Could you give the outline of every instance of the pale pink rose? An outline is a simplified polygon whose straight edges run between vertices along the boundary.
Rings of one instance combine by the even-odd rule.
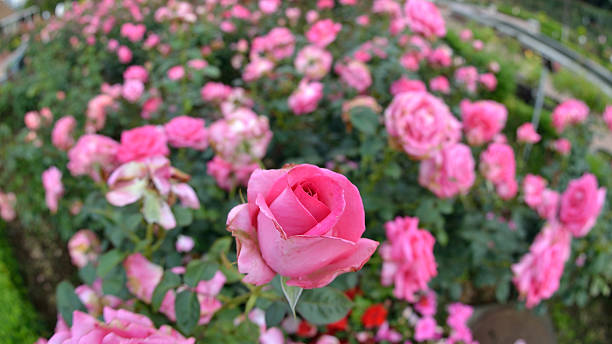
[[[149,261],[140,253],[135,253],[128,256],[123,263],[126,272],[127,280],[127,287],[129,291],[139,299],[147,303],[150,303],[154,290],[161,280],[163,275],[163,268]]]
[[[223,20],[219,26],[220,30],[227,33],[231,33],[236,31],[236,26],[233,22],[225,20],[224,22]]]
[[[295,115],[300,115],[310,113],[316,110],[319,102],[323,96],[323,84],[316,81],[309,82],[305,79],[300,82],[297,89],[292,93],[288,99],[288,105]]]
[[[603,118],[608,127],[611,132],[612,130],[612,105],[608,105],[605,110],[603,114]]]
[[[52,122],[53,118],[53,114],[49,108],[47,107],[42,107],[44,108],[40,109],[40,116],[44,119],[46,124],[48,124]]]
[[[513,282],[520,293],[526,300],[526,307],[531,308],[538,304],[541,300],[549,298],[555,293],[559,286],[559,283],[563,273],[564,266],[570,255],[571,245],[571,233],[560,225],[554,222],[548,222],[537,236],[532,244],[528,253],[522,257],[520,261],[516,264],[512,265],[512,269],[514,277]]]
[[[535,208],[541,204],[542,200],[543,193],[546,188],[547,182],[543,177],[536,175],[531,174],[527,174],[523,182],[523,191],[525,202],[530,208]]]
[[[315,45],[308,45],[298,52],[294,63],[297,71],[309,78],[315,80],[319,80],[328,74],[330,70],[333,58],[331,54],[326,50]]]
[[[414,339],[419,342],[429,340],[434,340],[440,338],[440,334],[437,329],[438,326],[434,318],[429,316],[419,319],[415,327]]]
[[[400,58],[400,62],[403,67],[410,71],[416,71],[419,69],[420,65],[421,57],[419,53],[415,52],[409,52],[405,54]]]
[[[295,25],[296,21],[300,18],[301,14],[301,10],[299,8],[295,7],[291,7],[286,9],[285,14],[290,21],[291,21],[292,25]]]
[[[34,131],[38,129],[40,126],[41,122],[41,118],[38,112],[34,111],[30,111],[25,114],[24,119],[25,124],[27,128]]]
[[[187,147],[199,150],[205,150],[208,146],[208,133],[206,128],[204,119],[190,117],[188,116],[179,116],[174,118],[164,125],[166,136],[170,145],[177,148]]]
[[[0,192],[0,217],[4,220],[8,222],[14,220],[16,216],[15,205],[16,207],[16,198],[15,194],[11,192],[5,193]]]
[[[427,231],[423,229],[418,229],[418,218],[406,217],[397,217],[396,219],[385,224],[387,240],[383,245],[380,253],[383,259],[383,265],[381,275],[381,283],[385,286],[394,285],[393,293],[396,298],[414,302],[416,292],[426,290],[428,282],[437,275],[437,267],[433,253],[435,238]]]
[[[321,10],[328,9],[330,9],[334,7],[334,0],[317,0],[317,8]]]
[[[558,133],[562,133],[568,125],[572,125],[580,123],[586,120],[588,116],[589,112],[589,108],[584,102],[574,99],[570,99],[563,102],[557,106],[554,110],[552,114],[552,123]]]
[[[465,132],[467,140],[470,145],[480,145],[493,139],[505,126],[507,118],[507,110],[504,105],[490,100],[486,100],[471,102],[468,100],[463,100],[460,104],[463,128]]]
[[[304,164],[277,170],[256,170],[251,176],[247,190],[248,203],[235,206],[228,215],[227,227],[237,239],[238,270],[248,275],[242,281],[259,285],[267,283],[277,274],[288,278],[287,284],[304,288],[318,288],[327,285],[339,274],[360,269],[375,251],[379,243],[361,237],[365,229],[363,204],[358,189],[345,177],[337,173],[311,165]]]
[[[106,95],[112,98],[118,98],[121,94],[122,85],[120,84],[115,84],[111,85],[104,82],[101,86],[101,91],[103,95]]]
[[[474,40],[472,44],[472,47],[477,51],[479,51],[483,49],[484,45],[484,43],[480,40]]]
[[[500,198],[504,200],[508,200],[514,198],[518,192],[518,184],[516,180],[514,179],[508,179],[500,182],[501,183],[496,184],[496,192],[500,197]]]
[[[195,243],[192,237],[187,236],[183,235],[179,235],[177,239],[175,247],[178,252],[190,252],[193,248],[195,244]]]
[[[439,92],[443,94],[449,94],[450,92],[450,84],[448,80],[445,76],[440,75],[431,79],[429,83],[429,86],[432,91]]]
[[[462,85],[471,93],[475,93],[477,88],[477,82],[479,77],[478,72],[476,68],[472,66],[468,66],[464,67],[461,67],[456,70],[454,76],[457,83]]]
[[[232,87],[216,82],[207,82],[201,90],[201,96],[203,100],[212,102],[215,101],[223,101],[229,97],[232,91]]]
[[[561,196],[558,192],[549,189],[545,189],[542,193],[541,202],[537,205],[536,210],[538,214],[541,218],[549,220],[553,220],[556,218],[559,206]]]
[[[563,155],[567,155],[570,153],[571,149],[571,142],[564,138],[560,138],[562,139],[555,140],[553,143],[553,149],[559,153]]]
[[[53,213],[57,212],[58,206],[58,202],[64,192],[64,188],[61,179],[63,174],[54,165],[46,170],[42,174],[42,181],[45,191],[45,196],[46,204],[50,211]]]
[[[250,19],[252,14],[251,13],[247,8],[239,4],[235,4],[231,9],[231,16],[239,19],[246,20]]]
[[[460,33],[460,39],[463,41],[467,41],[472,39],[473,35],[472,31],[469,29],[463,29]]]
[[[422,295],[418,302],[414,304],[414,308],[423,316],[433,316],[436,314],[437,304],[436,298],[436,294],[433,290],[429,290]]]
[[[452,143],[445,146],[431,157],[421,162],[419,170],[419,184],[428,189],[441,198],[447,198],[452,197],[458,194],[466,194],[475,182],[475,163],[470,148],[464,144],[458,143]]]
[[[340,77],[344,83],[353,88],[359,92],[364,92],[372,83],[372,78],[368,67],[363,63],[357,60],[352,60],[345,64],[338,63],[335,67],[335,71]]]
[[[533,144],[538,142],[541,140],[541,136],[537,133],[532,123],[523,123],[517,130],[517,139],[519,142],[523,142]]]
[[[457,302],[458,303],[453,303],[447,306],[447,311],[448,315],[447,322],[451,329],[450,337],[447,339],[447,343],[473,343],[472,335],[467,323],[473,313],[473,309],[471,306],[462,304]]]
[[[258,37],[253,40],[252,45],[251,57],[254,58],[260,57],[257,55],[264,52],[268,53],[271,58],[276,61],[284,59],[292,56],[295,48],[295,38],[291,31],[283,26],[274,28],[264,36]]]
[[[72,264],[79,268],[84,268],[89,262],[95,263],[101,251],[100,243],[96,235],[91,230],[83,229],[75,233],[68,242],[68,249]]]
[[[337,35],[342,29],[342,24],[336,23],[330,19],[324,19],[318,21],[314,24],[311,27],[306,33],[305,35],[309,42],[323,48],[330,44],[335,40]]]
[[[155,96],[148,98],[143,104],[142,112],[141,113],[141,117],[144,119],[150,119],[152,114],[156,112],[163,103],[163,102],[162,98]]]
[[[401,78],[392,83],[390,89],[390,93],[394,96],[404,92],[424,92],[427,90],[425,85],[422,81],[418,80],[411,80],[405,77],[401,77]]]
[[[73,316],[73,322],[71,328],[60,327],[56,328],[56,332],[49,340],[48,344],[62,344],[81,343],[96,344],[119,343],[162,343],[185,344],[195,344],[195,338],[190,338],[186,339],[177,331],[167,325],[162,325],[158,330],[154,325],[152,321],[144,315],[133,313],[123,309],[115,310],[109,307],[104,307],[103,312],[103,322],[98,321],[95,317],[84,313],[80,311],[74,311]]]
[[[133,79],[129,79],[124,82],[122,89],[122,96],[127,100],[132,103],[138,101],[144,92],[145,90],[145,86],[141,81]]]
[[[64,116],[57,121],[52,131],[52,142],[55,147],[61,150],[65,151],[71,148],[74,143],[74,139],[72,135],[77,123],[73,116]]]
[[[512,184],[511,181],[515,181],[516,171],[516,164],[514,152],[509,145],[501,143],[491,143],[488,147],[481,155],[480,160],[480,170],[484,177],[492,183],[496,185],[505,185]]]
[[[460,123],[455,119],[446,105],[439,99],[426,92],[408,92],[397,95],[385,111],[385,125],[390,138],[410,156],[417,159],[427,158],[448,143],[460,140]]]
[[[185,72],[184,67],[179,65],[180,66],[175,66],[170,68],[167,72],[167,75],[170,80],[178,80],[182,79],[185,75]]]
[[[91,99],[88,103],[86,116],[87,118],[86,131],[90,133],[100,130],[105,127],[106,112],[108,108],[112,108],[115,104],[114,99],[110,96],[106,94],[101,94]]]
[[[268,59],[264,58],[257,58],[250,61],[245,67],[243,71],[242,77],[245,82],[249,82],[257,80],[263,76],[268,74],[273,71],[274,67],[274,63]]]
[[[446,34],[445,22],[438,9],[434,4],[426,0],[408,0],[404,7],[404,12],[411,30],[416,33],[421,34],[426,37],[432,37],[436,36],[440,37],[444,37]]]
[[[160,43],[160,37],[156,34],[153,33],[149,34],[147,38],[143,44],[143,47],[146,49],[150,49],[154,47],[158,44]]]
[[[591,229],[594,226],[605,201],[606,193],[606,188],[598,188],[597,178],[594,175],[587,173],[580,178],[570,181],[567,188],[562,195],[559,218],[564,227],[570,231],[576,237],[584,237]]]
[[[122,45],[117,49],[117,53],[119,60],[122,64],[126,64],[132,61],[133,55],[131,50],[127,47]]]
[[[281,3],[281,0],[259,0],[258,4],[260,9],[263,13],[270,14],[274,13],[277,10]]]
[[[498,73],[500,70],[500,66],[498,62],[497,61],[493,61],[489,63],[488,68],[491,72],[496,73]]]
[[[117,158],[121,164],[122,163],[155,156],[165,156],[169,155],[169,150],[167,146],[167,140],[163,128],[151,125],[147,125],[129,130],[123,131],[121,135],[121,142],[117,154]]]
[[[192,59],[188,61],[187,64],[190,68],[197,70],[201,70],[207,67],[208,66],[208,62],[206,60],[200,59]]]
[[[341,344],[340,340],[337,338],[331,335],[323,334],[325,335],[320,336],[315,343],[316,344]]]
[[[370,22],[370,17],[366,15],[361,15],[356,18],[356,23],[361,26],[369,26]]]
[[[449,47],[444,46],[438,47],[434,49],[427,55],[427,59],[429,63],[435,66],[445,67],[449,67],[452,62],[452,51]],[[463,74],[459,75],[463,78]],[[472,78],[472,73],[469,77]],[[469,70],[471,74],[472,70]]]
[[[396,343],[400,342],[402,338],[401,334],[390,327],[388,321],[385,321],[378,329],[374,338],[378,342],[387,342]]]
[[[124,23],[121,27],[120,31],[121,37],[125,37],[129,40],[134,43],[142,40],[146,32],[146,26],[143,24]]]
[[[283,333],[279,328],[275,327],[271,327],[271,328],[262,331],[259,336],[259,344],[284,344],[285,342]]]
[[[489,91],[493,91],[496,89],[497,85],[497,79],[494,74],[490,73],[484,73],[479,76],[478,81]]]
[[[145,67],[137,65],[133,65],[128,67],[123,74],[124,80],[126,80],[133,79],[138,80],[143,83],[146,83],[148,79],[148,73]]]

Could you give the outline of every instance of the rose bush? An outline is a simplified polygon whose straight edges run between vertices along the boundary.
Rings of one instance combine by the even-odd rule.
[[[536,123],[516,111],[512,65],[501,57],[493,60],[484,43],[464,35],[465,43],[447,25],[435,5],[425,0],[319,1],[315,3],[270,1],[109,1],[73,3],[61,17],[54,17],[33,32],[20,77],[0,87],[1,125],[0,216],[32,238],[42,237],[68,251],[81,284],[57,283],[58,327],[50,342],[64,342],[92,336],[91,342],[163,341],[192,342],[372,342],[437,341],[473,343],[469,325],[473,307],[458,303],[524,302],[531,308],[556,295],[568,303],[584,304],[591,296],[607,295],[612,274],[606,263],[612,255],[609,189],[612,183],[608,154],[591,149],[592,127],[605,123],[578,100],[567,101]]]

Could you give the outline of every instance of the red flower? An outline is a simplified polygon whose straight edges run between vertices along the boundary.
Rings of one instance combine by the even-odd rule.
[[[344,331],[347,329],[348,321],[348,316],[346,316],[338,321],[327,325],[327,329],[329,332]]]
[[[355,287],[345,291],[345,294],[349,299],[354,300],[355,296],[358,295],[363,295],[363,292],[358,288],[360,287]]]
[[[385,321],[387,317],[387,311],[382,304],[375,304],[366,309],[361,319],[363,324],[367,328],[371,328],[376,327],[382,325]]]
[[[302,337],[312,337],[316,335],[317,331],[316,327],[304,320],[302,320],[299,325],[298,327],[297,334]]]

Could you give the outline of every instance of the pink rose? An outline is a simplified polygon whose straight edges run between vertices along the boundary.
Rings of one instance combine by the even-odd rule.
[[[603,114],[603,118],[608,127],[611,132],[612,130],[612,105],[608,105],[605,110]]]
[[[68,242],[68,249],[71,260],[74,265],[79,268],[83,268],[90,262],[96,262],[101,250],[100,243],[96,235],[91,230],[83,229],[75,233]]]
[[[129,291],[139,299],[147,303],[150,303],[154,290],[161,280],[163,275],[163,268],[149,261],[140,253],[134,253],[126,258],[123,264],[126,272],[127,280],[127,287]]]
[[[143,24],[124,23],[121,27],[120,33],[122,37],[126,37],[129,40],[134,43],[142,40],[146,31],[146,26]]]
[[[208,146],[208,133],[205,126],[205,121],[202,119],[185,116],[179,116],[174,118],[164,125],[166,136],[170,145],[178,148],[187,147],[199,150],[205,150]]]
[[[559,193],[553,190],[546,189],[542,192],[541,201],[535,208],[538,214],[541,218],[549,220],[553,220],[556,218],[558,210],[561,197]]]
[[[73,116],[64,116],[57,121],[52,131],[52,142],[54,146],[61,150],[65,151],[71,148],[74,143],[74,138],[71,136],[77,123]]]
[[[383,243],[380,253],[383,259],[383,263],[381,275],[381,283],[385,286],[394,285],[394,296],[399,299],[404,299],[410,302],[415,302],[415,293],[422,290],[427,290],[427,283],[437,275],[437,266],[433,253],[435,238],[427,231],[423,229],[418,229],[418,218],[406,217],[397,217],[396,219],[385,224],[387,242]]]
[[[404,92],[423,92],[427,91],[425,84],[419,80],[411,80],[405,77],[402,77],[391,84],[390,93],[394,96]]]
[[[0,217],[4,220],[8,222],[14,220],[16,216],[15,205],[16,207],[16,198],[15,194],[11,192],[5,193],[0,192]]]
[[[589,108],[584,102],[574,99],[570,99],[563,102],[556,107],[552,113],[552,117],[553,125],[557,131],[559,133],[563,132],[565,128],[569,125],[577,124],[585,121],[587,117],[589,112]]]
[[[595,224],[605,200],[606,192],[605,188],[598,188],[597,178],[594,175],[587,173],[580,178],[570,181],[567,188],[564,192],[561,199],[561,204],[559,217],[562,224],[576,237],[581,237],[586,235]]]
[[[445,46],[434,48],[427,56],[427,59],[429,63],[435,66],[445,67],[449,67],[452,62],[452,50]],[[472,80],[473,76],[472,70],[469,69],[459,73],[459,77],[463,80],[468,80],[464,75],[469,76],[470,85],[476,82]],[[469,73],[463,73],[467,71]]]
[[[526,307],[531,308],[538,304],[542,299],[550,298],[558,289],[560,280],[563,274],[564,266],[570,255],[571,245],[571,233],[553,221],[547,224],[537,236],[532,244],[528,253],[522,257],[519,263],[512,265],[512,270],[514,275],[513,282],[522,296],[526,298]]]
[[[439,92],[443,94],[449,94],[450,92],[450,84],[448,80],[445,76],[440,75],[430,80],[429,85],[429,86],[432,91]]]
[[[151,34],[149,34],[147,38],[143,44],[143,47],[146,49],[150,49],[154,47],[158,44],[160,43],[160,39],[158,35],[153,33]]]
[[[24,119],[25,124],[28,129],[32,130],[36,130],[40,127],[41,119],[41,118],[38,112],[34,111],[30,111],[25,114]]]
[[[461,67],[456,70],[454,74],[454,77],[457,83],[464,86],[470,93],[475,93],[477,88],[477,82],[479,77],[478,72],[476,68],[472,66],[464,66],[466,67]]]
[[[479,51],[483,49],[484,45],[484,43],[480,40],[474,40],[472,44],[472,47],[477,51]]]
[[[42,174],[42,180],[45,191],[45,196],[46,204],[50,211],[53,213],[57,212],[58,206],[58,202],[64,192],[63,184],[61,180],[62,174],[54,165],[46,170]]]
[[[207,67],[208,66],[208,62],[206,60],[200,59],[192,59],[188,61],[187,64],[190,68],[197,70],[201,70]]]
[[[185,76],[185,72],[184,67],[179,65],[180,66],[175,66],[170,68],[167,72],[167,75],[170,80],[177,80],[181,79]]]
[[[133,55],[131,50],[127,47],[122,45],[117,49],[117,53],[119,60],[122,64],[126,64],[132,61]]]
[[[289,106],[294,113],[294,114],[299,115],[310,113],[316,110],[319,102],[323,96],[323,84],[316,81],[309,82],[305,79],[300,82],[300,83],[297,89],[292,93],[288,99]]]
[[[307,288],[318,288],[327,285],[339,274],[360,269],[375,251],[379,243],[361,237],[365,229],[363,204],[358,189],[345,177],[337,173],[311,165],[304,164],[277,170],[256,170],[250,178],[247,190],[248,203],[235,206],[228,215],[227,227],[237,239],[238,270],[248,275],[242,281],[259,285],[267,283],[277,274],[288,278],[287,284]]]
[[[163,102],[162,98],[155,96],[149,98],[144,102],[141,114],[142,119],[150,119],[152,114],[156,112],[163,103]]]
[[[297,71],[309,78],[315,80],[319,80],[329,73],[333,58],[329,52],[322,48],[315,45],[308,45],[298,52],[294,63]]]
[[[162,128],[151,125],[147,125],[122,132],[121,137],[121,143],[117,153],[117,157],[120,163],[143,159],[144,158],[156,156],[165,156],[169,155],[169,150],[167,146],[167,139]]]
[[[243,71],[242,77],[245,82],[249,82],[257,80],[263,76],[268,74],[273,71],[274,67],[274,63],[270,60],[266,58],[259,58],[259,57],[250,61],[245,67]]]
[[[122,96],[127,100],[132,103],[138,101],[144,92],[145,88],[143,83],[139,80],[133,79],[129,79],[124,82],[122,90]]]
[[[423,316],[433,316],[436,314],[437,304],[436,298],[436,294],[433,290],[429,290],[422,295],[418,302],[414,304],[414,308]]]
[[[137,65],[133,65],[128,67],[123,74],[124,79],[126,80],[133,79],[138,80],[143,83],[146,83],[148,79],[148,73],[145,67]]]
[[[67,166],[72,175],[76,176],[88,174],[96,182],[100,181],[118,166],[117,155],[119,144],[106,136],[91,134],[81,136],[76,144],[68,153],[69,162]]]
[[[421,162],[419,172],[419,184],[431,191],[441,198],[447,198],[452,197],[458,194],[466,194],[475,182],[475,163],[470,148],[464,144],[458,143],[446,145],[438,152],[428,159]]]
[[[497,79],[494,74],[490,73],[484,73],[479,76],[479,82],[489,91],[493,91],[496,89],[497,83]]]
[[[276,12],[281,3],[281,0],[259,0],[258,4],[260,9],[263,13],[270,14]]]
[[[495,135],[499,134],[506,124],[507,115],[507,111],[504,105],[491,100],[487,100],[472,102],[468,100],[463,100],[460,104],[463,126],[467,140],[470,145],[480,145],[493,139]]]
[[[527,174],[523,182],[523,190],[525,202],[529,207],[534,208],[538,206],[542,201],[542,194],[546,188],[547,182],[543,177],[537,175]]]
[[[553,149],[558,152],[558,153],[563,155],[567,155],[570,153],[571,149],[571,142],[565,138],[561,138],[553,142]]]
[[[434,340],[439,338],[440,334],[437,329],[437,324],[434,318],[429,316],[419,319],[415,327],[414,339],[419,342],[430,340]]]
[[[469,29],[463,29],[460,33],[460,39],[463,41],[467,41],[472,39],[473,35],[472,31]]]
[[[426,37],[434,37],[432,36],[444,37],[446,34],[445,22],[438,9],[433,3],[425,0],[408,0],[404,7],[404,12],[411,30],[416,33],[421,34]]]
[[[514,152],[509,145],[502,143],[492,143],[481,155],[480,170],[484,177],[495,185],[507,183],[512,180],[515,180],[516,170],[516,165]]]
[[[397,95],[385,111],[385,125],[391,139],[409,155],[417,160],[429,157],[447,143],[456,142],[460,139],[460,123],[455,119],[446,105],[439,99],[426,92],[408,92]]]
[[[335,40],[337,35],[342,29],[342,24],[336,23],[330,19],[324,19],[318,21],[307,31],[305,35],[309,42],[323,48],[330,44]]]
[[[207,82],[201,90],[201,96],[203,100],[211,102],[214,101],[222,101],[228,98],[232,91],[232,87],[216,82]]]
[[[105,127],[106,112],[108,108],[112,108],[115,104],[113,97],[106,94],[101,94],[91,99],[88,103],[86,117],[87,117],[86,128],[86,132],[92,133]]]
[[[367,66],[363,63],[357,60],[352,60],[345,64],[336,64],[335,71],[346,84],[359,92],[364,92],[372,83],[372,78],[369,70]]]
[[[447,341],[449,343],[456,343],[460,342],[465,343],[472,343],[472,335],[467,323],[473,313],[473,307],[456,302],[447,306],[448,317],[447,322],[451,329],[450,335]]]
[[[278,27],[274,28],[264,36],[257,37],[253,40],[251,54],[251,58],[255,59],[260,56],[261,53],[268,53],[271,58],[275,61],[278,61],[292,56],[295,48],[295,38],[290,30],[284,27]]]
[[[193,248],[195,244],[195,243],[192,237],[187,236],[183,235],[179,235],[177,239],[175,247],[178,252],[190,252]]]
[[[538,142],[541,140],[541,136],[536,132],[534,127],[532,123],[524,123],[524,124],[520,126],[517,130],[517,139],[519,142],[523,142],[533,144]]]

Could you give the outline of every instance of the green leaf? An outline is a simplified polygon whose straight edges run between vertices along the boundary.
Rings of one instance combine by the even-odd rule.
[[[57,287],[56,291],[57,307],[58,311],[69,326],[73,325],[72,324],[72,318],[74,310],[79,310],[85,312],[87,312],[86,308],[81,302],[74,290],[74,287],[70,283],[66,281],[62,281]]]
[[[193,216],[192,211],[191,209],[179,206],[175,206],[173,209],[173,212],[176,219],[177,225],[177,226],[181,227],[188,226],[193,222]]]
[[[228,236],[229,237],[223,237],[216,240],[211,247],[208,252],[209,256],[216,259],[217,258],[222,254],[224,254],[229,251],[233,238]]]
[[[139,224],[141,223],[143,218],[141,214],[140,213],[137,213],[126,216],[120,223],[122,224],[122,228],[127,231],[133,232],[137,229]]]
[[[352,303],[344,293],[336,289],[328,287],[313,289],[304,291],[302,298],[297,306],[297,310],[307,321],[317,325],[324,325],[338,321],[347,315],[352,305]]]
[[[267,327],[273,327],[278,325],[285,317],[289,310],[286,304],[282,302],[274,302],[271,306],[266,309],[265,318]]]
[[[90,285],[95,281],[96,277],[96,269],[91,261],[87,265],[80,269],[79,270],[79,276],[84,283]]]
[[[191,287],[196,287],[199,282],[203,280],[208,280],[212,279],[219,267],[217,263],[208,261],[200,260],[192,260],[187,266],[184,278],[186,284]]]
[[[200,315],[200,305],[195,293],[191,291],[186,290],[177,294],[175,301],[176,322],[179,329],[186,334],[190,334],[199,321]]]
[[[281,275],[280,280],[281,288],[285,297],[295,318],[295,312],[296,306],[301,295],[303,291],[302,287],[289,286],[286,284],[287,278]]]
[[[350,120],[353,126],[360,131],[366,134],[370,135],[375,133],[378,126],[379,120],[378,116],[371,108],[360,106],[355,108],[351,109],[350,114]]]
[[[107,275],[102,281],[102,289],[104,294],[113,295],[125,299],[130,295],[126,287],[127,279],[126,273],[122,265],[118,265],[110,271]]]
[[[114,249],[107,252],[100,257],[99,264],[97,268],[96,273],[98,277],[103,278],[118,264],[123,261],[124,257],[123,253],[116,249]]]
[[[154,310],[157,311],[161,305],[162,302],[168,291],[179,286],[181,282],[181,278],[177,275],[169,271],[165,271],[162,279],[155,289],[152,296],[152,301],[151,303]]]

